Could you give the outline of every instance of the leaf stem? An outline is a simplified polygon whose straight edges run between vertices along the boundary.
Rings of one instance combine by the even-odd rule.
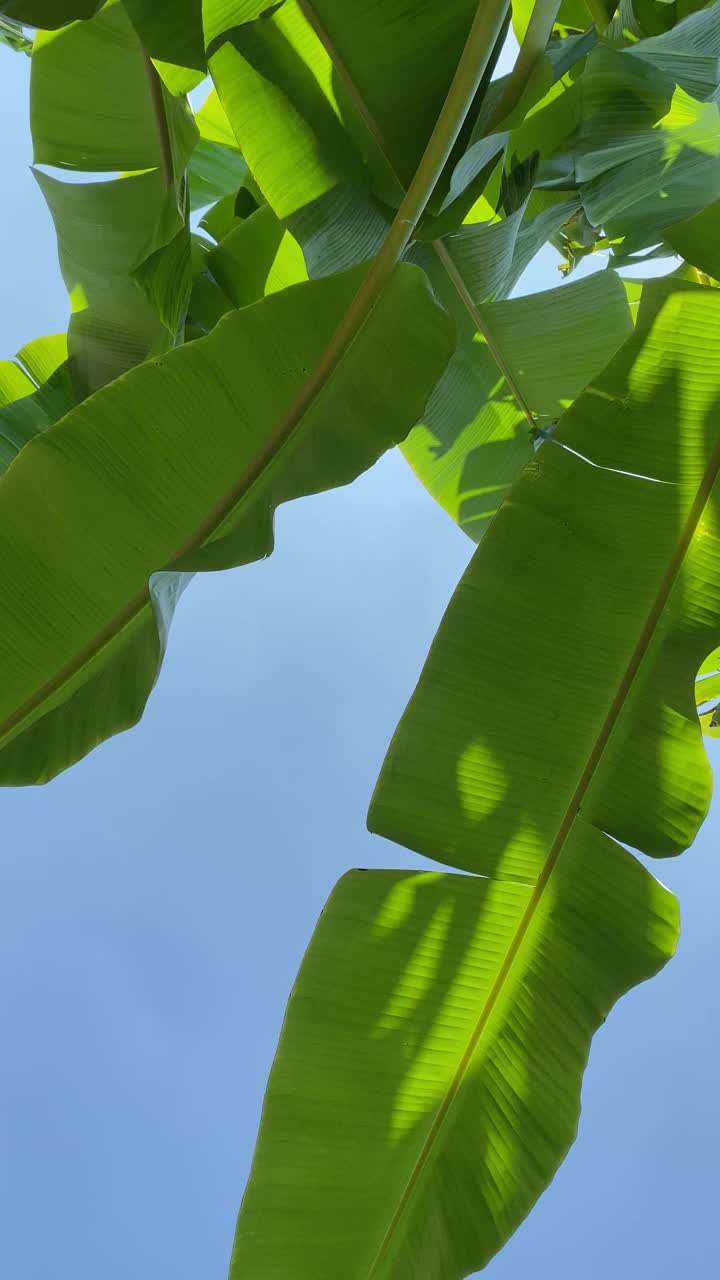
[[[490,353],[499,371],[505,380],[510,391],[526,418],[531,428],[536,428],[535,419],[528,403],[520,389],[496,342],[479,306],[474,301],[457,266],[444,243],[440,240],[434,240],[431,245],[446,271],[475,326],[484,339]]]
[[[437,121],[419,165],[402,200],[394,220],[377,255],[333,341],[351,340],[400,260],[411,239],[452,150],[476,94],[494,47],[509,5],[509,0],[481,0],[454,77]]]
[[[544,55],[560,6],[561,0],[536,0],[514,67],[508,78],[484,130],[484,134],[491,134],[499,123],[513,111],[520,101],[535,71]]]
[[[150,100],[158,136],[160,148],[161,169],[166,189],[170,190],[174,181],[172,150],[164,101],[162,83],[155,67],[147,52],[143,51],[143,58],[148,84]]]
[[[448,95],[417,171],[379,253],[319,361],[263,447],[204,520],[200,522],[171,559],[172,565],[199,548],[241,501],[269,463],[277,456],[320,393],[364,324],[395,269],[420,218],[465,119],[493,49],[510,0],[481,0],[480,4]],[[144,588],[128,601],[124,608],[0,726],[0,742],[67,683],[150,605],[148,589]],[[167,161],[163,171],[173,180],[170,146],[159,78],[148,58],[151,94],[160,130],[159,107],[162,111],[161,139],[165,137]]]
[[[453,80],[424,154],[383,243],[352,301],[315,367],[274,431],[250,465],[218,506],[194,532],[188,543],[178,550],[175,559],[180,560],[201,544],[248,490],[290,436],[332,375],[370,314],[401,259],[438,180],[472,103],[492,52],[510,0],[481,0]]]

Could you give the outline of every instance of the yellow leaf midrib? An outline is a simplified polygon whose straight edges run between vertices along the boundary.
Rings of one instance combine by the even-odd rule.
[[[625,705],[675,585],[711,494],[720,473],[720,437],[712,452],[676,546],[642,628],[639,637],[604,721],[597,735],[580,778],[564,813],[545,861],[466,1048],[440,1105],[421,1150],[415,1162],[398,1205],[366,1279],[373,1280],[386,1257],[394,1236],[432,1153],[446,1118],[505,985],[590,787],[602,756]]]

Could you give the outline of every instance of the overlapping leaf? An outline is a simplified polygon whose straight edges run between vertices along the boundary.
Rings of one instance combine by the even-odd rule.
[[[94,19],[37,35],[32,59],[31,118],[36,165],[96,172],[132,171],[110,181],[65,182],[37,167],[35,173],[56,224],[61,268],[71,297],[72,317],[69,329],[69,349],[75,383],[81,392],[92,391],[148,356],[170,348],[183,317],[189,289],[190,251],[184,216],[185,166],[197,133],[186,104],[165,92],[153,72],[121,4],[111,0]],[[157,275],[164,276],[162,310],[157,307]]]
[[[207,73],[202,25],[202,0],[124,0],[124,6],[145,48],[162,79],[171,92],[178,94],[187,93],[204,79]]]
[[[539,431],[553,423],[567,405],[604,366],[633,328],[624,286],[614,273],[604,272],[572,284],[522,298],[483,305],[469,298],[462,312],[429,250],[422,258],[438,292],[455,317],[459,332],[458,348],[428,404],[424,419],[402,446],[403,453],[429,492],[475,541],[479,541],[523,466],[530,460]],[[489,282],[482,257],[465,266],[463,280]],[[465,238],[453,252],[459,256],[473,252]],[[475,297],[485,296],[482,282]],[[498,224],[498,232],[512,220]]]
[[[718,6],[693,16],[665,36],[639,42],[624,50],[601,48],[592,53],[582,79],[582,120],[575,147],[575,171],[589,221],[633,250],[657,242],[664,227],[692,216],[720,196],[720,118],[714,94],[720,80],[719,63],[710,34],[719,40]],[[707,51],[700,57],[695,50],[698,40]]]
[[[67,337],[63,334],[36,339],[22,348],[15,361],[0,361],[0,475],[29,440],[55,422],[72,408],[76,401],[67,361]]]
[[[387,757],[370,812],[370,828],[443,862],[491,877],[478,885],[448,877],[359,881],[338,891],[310,949],[290,1009],[267,1099],[256,1160],[238,1231],[235,1266],[279,1276],[303,1230],[315,1274],[410,1278],[418,1269],[455,1280],[486,1262],[552,1175],[575,1131],[580,1076],[591,1032],[618,991],[658,966],[671,950],[676,924],[671,899],[611,836],[654,854],[677,852],[691,841],[706,809],[710,784],[693,697],[693,672],[720,637],[720,436],[718,432],[720,295],[674,281],[652,289],[632,338],[562,419],[556,442],[540,451],[514,487],[458,588]],[[348,974],[341,966],[339,937],[351,938],[349,961],[360,996],[346,1012],[329,1019]],[[321,1238],[313,1211],[329,1195],[338,1230]],[[374,983],[375,965],[359,965],[375,949],[385,982]],[[352,1122],[355,1115],[371,1116],[362,1138]],[[456,905],[455,894],[467,895],[467,913]],[[340,1206],[353,1200],[352,1218]]]
[[[692,689],[695,670],[720,638],[714,563],[718,497],[710,493],[719,461],[717,409],[720,379],[716,340],[720,321],[720,295],[714,290],[674,281],[647,287],[636,333],[563,418],[552,443],[539,451],[510,494],[452,601],[419,684],[391,746],[371,809],[372,828],[454,866],[533,881],[573,823],[591,824],[653,855],[676,852],[690,843],[707,808],[711,780],[701,743]],[[511,691],[502,676],[532,636],[533,665]],[[532,718],[533,735],[517,736],[522,717]]]
[[[225,7],[236,15],[223,40],[217,6],[205,6],[213,18],[210,68],[251,170],[268,201],[301,242],[311,277],[372,255],[384,234],[386,211],[369,193],[367,163],[375,192],[396,201],[416,152],[406,150],[407,130],[423,121],[449,74],[457,30],[470,14],[466,4],[442,11],[423,8],[415,23],[418,41],[427,36],[427,24],[439,26],[432,59],[424,51],[413,78],[406,83],[384,74],[368,51],[384,49],[383,59],[403,62],[408,52],[396,49],[392,36],[402,30],[393,6],[378,6],[357,15],[351,6],[288,2],[268,16],[238,25],[237,6]],[[478,538],[495,503],[530,454],[534,411],[515,395],[516,385],[480,330],[476,303],[492,295],[506,296],[541,244],[579,207],[577,197],[552,202],[535,217],[523,219],[527,205],[499,221],[487,200],[478,202],[459,233],[413,254],[431,274],[437,291],[455,315],[464,341],[434,399],[430,436],[419,431],[408,443],[406,455],[430,490]],[[426,234],[456,223],[447,215],[480,173],[497,166],[507,135],[484,140],[479,115],[477,141],[472,134],[466,154],[450,169],[448,198]],[[550,153],[575,126],[576,109],[565,110],[566,85],[558,82],[545,111],[534,112],[513,136],[513,146],[530,153],[544,136]],[[577,309],[574,320],[591,320],[591,338],[602,357],[586,369],[588,380],[615,349],[624,334],[623,323],[598,333],[604,318]],[[559,393],[566,403],[584,383],[570,377]],[[395,110],[399,92],[412,98],[399,123]],[[478,489],[491,496],[476,503]],[[557,373],[573,363],[567,356]]]

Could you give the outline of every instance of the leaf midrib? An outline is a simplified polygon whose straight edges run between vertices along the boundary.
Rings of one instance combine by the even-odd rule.
[[[394,1236],[432,1153],[446,1118],[509,976],[582,806],[606,747],[631,691],[681,570],[711,493],[720,475],[720,437],[712,452],[678,542],[664,574],[612,703],[597,735],[580,778],[563,815],[546,859],[465,1050],[436,1114],[422,1148],[414,1164],[394,1215],[368,1273],[367,1280],[373,1280],[386,1257]]]
[[[401,193],[405,193],[405,187],[380,126],[350,72],[331,39],[315,8],[313,0],[297,0],[298,6],[324,48],[334,67],[342,79],[358,113],[376,144],[381,155],[391,172]],[[530,427],[534,428],[536,420],[484,319],[478,306],[473,299],[461,272],[442,239],[431,240],[431,246],[457,295],[475,327],[482,336],[497,367],[519,408],[527,419]]]
[[[480,0],[461,57],[435,126],[415,174],[380,249],[316,365],[272,433],[235,482],[169,560],[170,566],[198,549],[243,500],[269,464],[278,456],[311,406],[315,403],[374,309],[394,273],[413,234],[467,114],[488,61],[510,0]],[[121,611],[29,698],[0,724],[0,750],[23,722],[80,673],[151,604],[147,583],[128,602]]]

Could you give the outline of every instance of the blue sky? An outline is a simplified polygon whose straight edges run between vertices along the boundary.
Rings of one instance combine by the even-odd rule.
[[[471,545],[424,493],[398,455],[392,455],[349,489],[298,503],[278,513],[276,552],[269,562],[196,580],[179,607],[163,674],[140,727],[110,742],[46,788],[1,792],[0,924],[0,1275],[19,1280],[223,1280],[267,1075],[288,991],[317,915],[336,878],[350,866],[419,866],[424,861],[365,832],[365,811],[385,746],[411,689],[445,605],[471,552]],[[593,1280],[711,1276],[717,1251],[719,1018],[717,913],[720,896],[720,803],[690,854],[654,867],[682,899],[684,931],[678,956],[658,979],[627,996],[597,1036],[585,1085],[580,1140],[530,1219],[485,1273],[493,1280]],[[4,136],[0,356],[10,356],[28,338],[65,328],[67,310],[50,221],[28,169],[27,60],[0,48]],[[547,267],[536,274],[536,288],[557,283]]]

